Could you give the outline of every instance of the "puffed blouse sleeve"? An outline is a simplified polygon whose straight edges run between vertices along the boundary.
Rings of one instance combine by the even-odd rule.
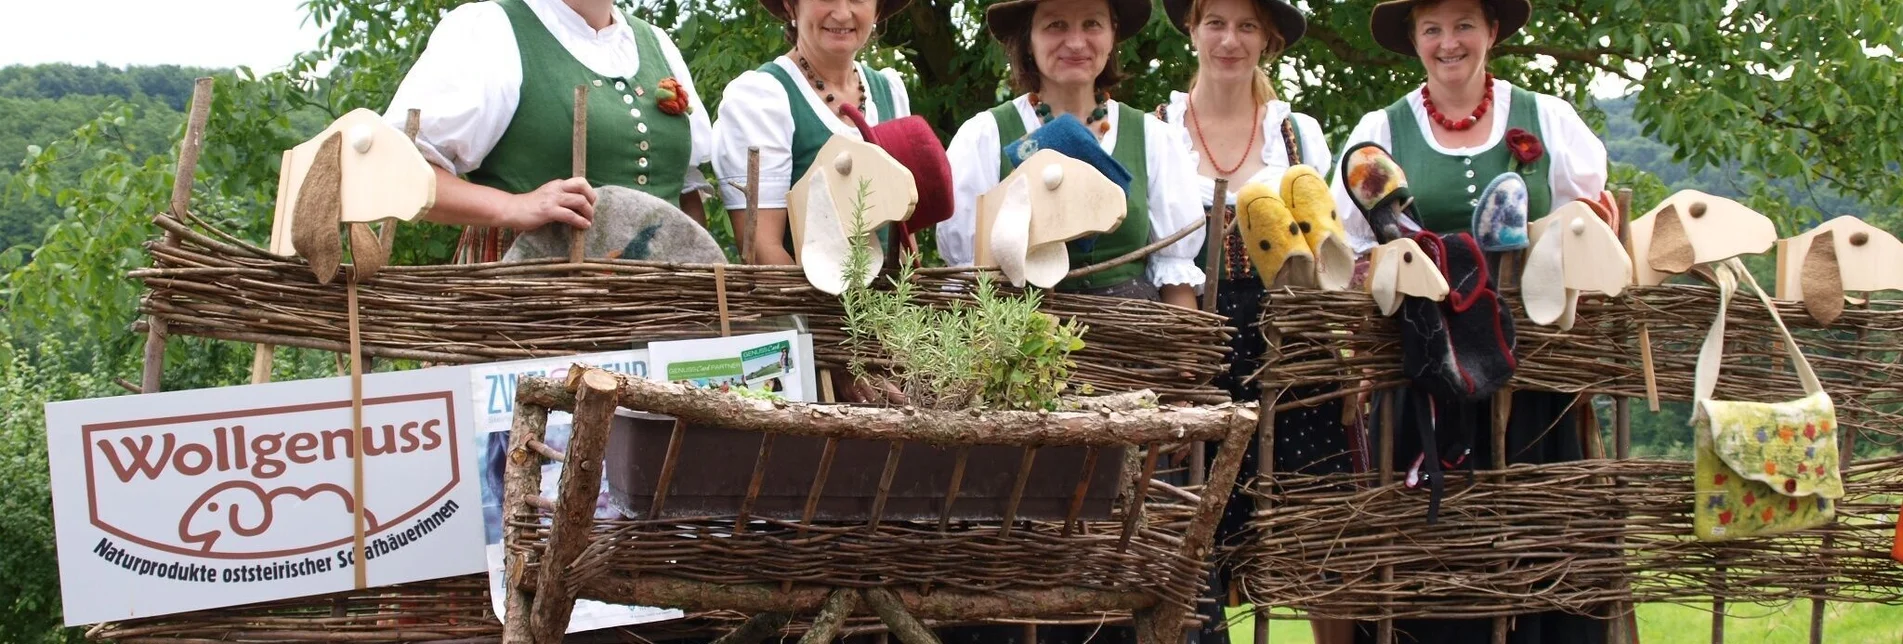
[[[936,239],[940,255],[949,266],[970,266],[975,261],[976,207],[978,196],[998,185],[1001,160],[998,126],[991,113],[986,110],[974,116],[961,125],[948,146],[947,154],[952,176],[954,205],[952,217],[936,225]]]
[[[427,46],[400,83],[383,118],[394,127],[403,129],[409,109],[418,109],[420,118],[415,144],[427,162],[460,176],[478,168],[500,139],[512,119],[519,100],[521,68],[514,37],[503,8],[492,3],[470,3],[448,11],[431,32]]]
[[[749,147],[759,147],[760,169],[758,192],[758,206],[763,209],[782,209],[786,207],[786,195],[793,181],[791,148],[794,127],[784,86],[769,75],[756,70],[743,73],[726,86],[714,125],[712,160],[724,205],[729,210],[744,209]]]
[[[1535,99],[1545,139],[1544,146],[1552,160],[1549,170],[1549,181],[1554,208],[1579,198],[1596,199],[1605,188],[1608,178],[1608,154],[1604,144],[1578,114],[1571,104],[1556,97],[1540,94]]]
[[[1189,153],[1190,147],[1184,129],[1164,123],[1147,113],[1142,117],[1145,121],[1145,152],[1148,169],[1148,207],[1152,226],[1151,243],[1160,240],[1205,217],[1200,196],[1196,194],[1195,163]],[[1200,291],[1205,281],[1205,274],[1194,262],[1204,245],[1205,231],[1198,229],[1174,243],[1149,255],[1146,276],[1151,283],[1159,287],[1173,285],[1192,285]]]
[[[706,190],[710,185],[699,167],[711,160],[714,144],[714,134],[711,119],[691,75],[690,71],[676,45],[666,32],[655,26],[650,26],[654,31],[672,76],[681,83],[689,98],[690,110],[688,115],[691,139],[691,150],[684,176],[682,194]]]
[[[1337,212],[1341,218],[1350,244],[1357,256],[1364,254],[1378,244],[1371,226],[1347,192],[1340,170],[1340,159],[1336,160],[1331,185],[1331,191],[1335,199]],[[1341,153],[1344,157],[1348,150],[1364,142],[1373,142],[1385,148],[1391,147],[1391,135],[1388,121],[1385,111],[1378,110],[1365,114],[1344,143]]]

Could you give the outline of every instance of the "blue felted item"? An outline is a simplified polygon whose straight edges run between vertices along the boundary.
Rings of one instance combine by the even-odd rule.
[[[1506,172],[1493,179],[1482,192],[1474,211],[1472,221],[1473,234],[1484,252],[1497,252],[1519,250],[1528,247],[1529,194],[1525,182],[1516,172]]]
[[[1003,152],[1010,165],[1006,172],[1016,169],[1023,161],[1041,150],[1050,149],[1090,165],[1112,181],[1127,195],[1132,176],[1124,166],[1105,151],[1086,125],[1071,114],[1066,113],[1059,116],[1015,141],[1002,145]],[[1088,252],[1094,249],[1094,235],[1072,240],[1066,245],[1076,252]]]
[[[1083,123],[1073,115],[1066,113],[1030,132],[1020,139],[1004,146],[1004,153],[1013,170],[1026,159],[1042,149],[1050,149],[1091,165],[1126,192],[1132,177],[1127,169],[1102,148],[1098,140]]]

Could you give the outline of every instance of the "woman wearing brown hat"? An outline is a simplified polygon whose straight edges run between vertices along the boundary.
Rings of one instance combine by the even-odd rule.
[[[1443,234],[1469,231],[1482,188],[1501,174],[1514,171],[1523,177],[1529,193],[1529,218],[1536,219],[1577,198],[1596,198],[1607,183],[1606,147],[1565,100],[1521,89],[1487,72],[1491,49],[1527,24],[1531,10],[1528,0],[1394,0],[1376,5],[1369,23],[1376,41],[1386,49],[1422,61],[1427,82],[1385,109],[1366,114],[1343,146],[1346,150],[1368,141],[1385,147],[1405,173],[1419,223],[1427,230]],[[1508,463],[1538,463],[1577,460],[1584,456],[1575,421],[1577,395],[1517,391],[1506,430]],[[1516,643],[1601,642],[1605,636],[1603,621],[1553,612],[1515,617],[1509,640]],[[1396,620],[1399,642],[1490,642],[1493,620]],[[1331,188],[1357,253],[1375,246],[1375,234],[1348,193],[1338,172]],[[1481,470],[1492,464],[1492,441],[1478,438],[1467,457]],[[1437,417],[1490,419],[1491,401],[1452,411]],[[1373,641],[1372,628],[1362,627],[1357,640]],[[1486,437],[1492,430],[1481,421],[1473,436]]]
[[[1279,98],[1267,68],[1305,35],[1306,17],[1285,0],[1163,0],[1171,26],[1188,35],[1197,57],[1197,69],[1188,92],[1172,92],[1168,103],[1158,109],[1161,119],[1185,129],[1199,166],[1193,184],[1205,208],[1213,204],[1215,178],[1228,181],[1227,219],[1234,220],[1236,193],[1248,182],[1278,187],[1291,166],[1306,165],[1325,177],[1333,160],[1319,122]],[[1263,334],[1256,332],[1266,288],[1244,251],[1240,233],[1231,227],[1212,269],[1219,271],[1217,307],[1240,332],[1232,339],[1227,371],[1215,380],[1238,400],[1256,401],[1261,393],[1250,380],[1269,349]],[[1341,403],[1337,400],[1277,415],[1276,471],[1319,474],[1349,472],[1348,443],[1341,421]],[[1238,531],[1252,513],[1253,499],[1239,492],[1232,497],[1219,531],[1219,540]],[[1318,642],[1346,642],[1349,622],[1314,622]],[[1209,598],[1226,597],[1227,571],[1217,570]],[[1228,632],[1209,625],[1200,634],[1203,643],[1229,641]],[[1285,396],[1294,401],[1324,392],[1291,391]],[[1221,601],[1200,604],[1214,612]],[[1257,458],[1252,442],[1248,459]],[[1223,614],[1212,613],[1212,621],[1222,620]]]
[[[890,68],[875,70],[857,60],[873,35],[876,25],[903,7],[907,0],[761,0],[764,8],[786,23],[786,36],[791,45],[787,53],[734,79],[725,87],[714,129],[713,165],[737,236],[753,231],[751,264],[795,264],[786,211],[786,193],[805,173],[819,149],[834,135],[864,138],[854,122],[840,113],[845,106],[856,106],[871,126],[910,115],[909,97],[898,72]],[[745,222],[745,180],[750,146],[759,148],[758,222]]]
[[[1151,10],[1148,0],[1010,0],[988,6],[985,26],[1002,43],[1010,65],[1010,83],[1020,96],[966,120],[949,145],[954,193],[954,216],[937,227],[940,254],[951,265],[970,265],[975,259],[976,198],[996,186],[1011,169],[1002,152],[1004,146],[1066,114],[1082,122],[1103,154],[1127,172],[1128,214],[1117,229],[1071,245],[1071,266],[1080,267],[1123,255],[1174,233],[1204,216],[1192,192],[1194,168],[1180,130],[1108,97],[1120,76],[1114,64],[1117,43],[1137,33],[1148,22]],[[1194,261],[1204,233],[1199,230],[1139,261],[1082,278],[1062,281],[1057,290],[1150,299],[1191,307],[1205,277]]]

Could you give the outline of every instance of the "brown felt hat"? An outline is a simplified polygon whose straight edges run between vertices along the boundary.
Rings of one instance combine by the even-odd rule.
[[[1306,29],[1306,19],[1301,11],[1284,0],[1256,0],[1273,24],[1284,40],[1284,49],[1291,47],[1304,36]],[[1186,23],[1191,6],[1195,0],[1162,0],[1170,25],[1183,33],[1188,34],[1191,30]]]
[[[794,0],[760,0],[762,7],[775,17],[784,22],[793,20],[786,4]],[[879,0],[876,15],[876,20],[883,21],[908,5],[910,0]]]
[[[1370,28],[1375,41],[1384,48],[1409,57],[1417,55],[1410,36],[1410,15],[1417,5],[1430,4],[1440,0],[1392,0],[1378,4],[1371,12]],[[1496,43],[1505,40],[1524,26],[1530,18],[1531,7],[1529,0],[1480,0],[1480,2],[1491,7],[1493,15],[1499,26]]]
[[[987,29],[994,39],[1003,42],[1028,25],[1036,6],[1040,0],[1007,0],[989,5],[986,12],[985,22]],[[1117,41],[1126,40],[1140,32],[1149,21],[1152,11],[1150,0],[1107,0],[1117,22],[1115,37]]]

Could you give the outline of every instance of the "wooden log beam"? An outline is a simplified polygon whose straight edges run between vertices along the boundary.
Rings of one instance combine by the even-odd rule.
[[[860,592],[850,588],[840,588],[832,591],[822,605],[813,626],[798,640],[799,644],[827,644],[836,639],[841,628],[857,607]]]
[[[697,581],[650,574],[631,575],[611,572],[588,579],[578,590],[581,598],[624,604],[678,608],[688,612],[726,610],[748,613],[775,612],[806,615],[817,611],[836,586],[794,584],[790,590],[782,591],[780,584],[727,584]],[[909,614],[921,620],[976,620],[1058,614],[1090,614],[1141,610],[1156,605],[1157,597],[1139,592],[1122,593],[1081,588],[1026,590],[1003,590],[981,593],[939,588],[925,594],[912,587],[887,587]]]
[[[1031,447],[1050,445],[1112,446],[1149,443],[1215,440],[1229,436],[1234,428],[1254,428],[1257,418],[1254,404],[1060,412],[976,411],[946,411],[904,408],[826,406],[742,398],[713,391],[615,373],[620,404],[632,409],[673,416],[686,422],[775,434],[883,441],[915,441],[942,446],[986,444]],[[571,408],[573,398],[551,379],[523,379],[516,399],[555,409]]]
[[[510,520],[527,512],[530,497],[539,498],[541,478],[541,456],[530,447],[531,443],[539,442],[545,435],[548,411],[544,406],[518,403],[509,436],[508,465],[505,471],[503,502],[503,544],[520,543],[524,528]],[[509,642],[527,642],[531,636],[529,629],[532,599],[524,585],[512,583],[506,591],[505,603],[504,639]],[[527,569],[527,553],[505,550],[505,570],[510,579],[522,580]]]
[[[1184,533],[1179,551],[1181,555],[1195,561],[1207,561],[1211,552],[1215,531],[1231,495],[1248,443],[1257,437],[1257,420],[1251,412],[1250,422],[1242,425],[1232,425],[1223,439],[1202,491],[1202,497],[1195,516]],[[1181,626],[1188,617],[1185,607],[1174,603],[1158,605],[1151,622],[1157,630],[1151,642],[1180,642],[1186,634]],[[1199,569],[1195,578],[1190,580],[1157,580],[1161,583],[1195,583],[1202,580],[1204,573]],[[1272,458],[1271,454],[1263,453],[1258,458]]]
[[[548,545],[539,569],[539,578],[531,610],[530,630],[533,643],[559,642],[566,630],[576,597],[575,590],[568,585],[568,568],[579,556],[587,545],[602,474],[603,457],[615,408],[615,382],[607,372],[592,367],[571,370],[571,384],[576,388],[571,437],[559,489],[557,512],[550,527]]]
[[[866,602],[880,619],[903,644],[941,644],[940,640],[921,622],[906,611],[902,601],[889,590],[882,588],[873,588],[864,590],[862,595]]]
[[[734,630],[713,641],[712,644],[756,644],[768,638],[778,635],[790,620],[790,616],[784,613],[763,612],[755,614]]]

